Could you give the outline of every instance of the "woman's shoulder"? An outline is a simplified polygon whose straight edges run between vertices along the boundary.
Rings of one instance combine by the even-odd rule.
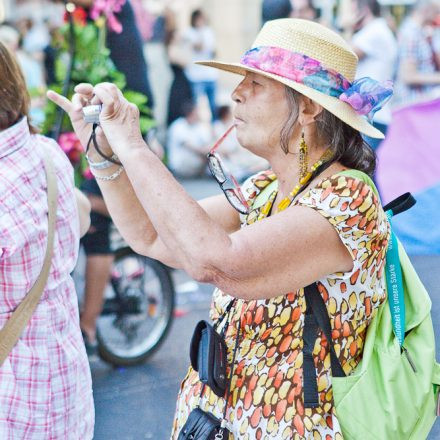
[[[34,147],[38,147],[38,154],[40,163],[42,163],[43,155],[49,156],[53,163],[53,164],[57,178],[58,191],[60,196],[62,195],[63,200],[71,202],[74,198],[73,187],[74,189],[74,170],[66,154],[58,143],[54,139],[38,134],[32,135]]]
[[[345,241],[350,241],[353,248],[359,240],[376,239],[387,241],[389,230],[386,214],[383,210],[378,192],[371,178],[366,174],[356,170],[344,170],[328,176],[320,180],[299,199],[297,204],[315,209],[329,221]]]
[[[339,272],[325,276],[320,281],[327,291],[334,310],[338,310],[348,298],[353,311],[363,309],[363,318],[369,318],[372,310],[381,303],[384,297],[385,288],[383,272],[389,240],[390,231],[389,224],[374,183],[367,174],[354,170],[343,170],[323,178],[298,201],[298,205],[311,208],[323,216],[334,228],[343,244],[351,255],[353,262],[353,268],[347,272]]]
[[[245,180],[241,186],[244,195],[248,201],[252,203],[261,192],[266,188],[273,182],[277,180],[275,173],[270,169],[261,171],[251,176]]]
[[[334,197],[343,198],[346,202],[350,199],[356,199],[357,202],[371,198],[373,203],[378,206],[381,206],[379,194],[377,189],[373,181],[369,175],[361,171],[352,169],[343,169],[335,172],[318,180],[312,187],[305,192],[299,200],[303,200],[308,198],[312,198],[316,201],[323,203],[328,199],[334,199]],[[356,204],[351,206],[356,208]],[[315,197],[319,194],[319,198]]]

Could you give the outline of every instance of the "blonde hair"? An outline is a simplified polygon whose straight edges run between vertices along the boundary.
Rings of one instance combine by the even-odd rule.
[[[23,117],[27,117],[29,126],[31,133],[35,133],[38,131],[29,123],[29,116],[30,98],[22,72],[14,56],[2,42],[0,42],[0,131],[8,128],[15,124]]]

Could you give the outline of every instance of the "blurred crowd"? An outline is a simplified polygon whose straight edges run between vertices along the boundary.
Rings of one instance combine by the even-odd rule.
[[[233,123],[230,102],[221,102],[218,86],[217,71],[194,63],[194,61],[214,58],[217,47],[217,37],[209,21],[206,11],[199,9],[192,11],[187,26],[179,26],[175,11],[163,2],[163,6],[149,0],[129,0],[135,17],[132,23],[127,17],[126,6],[115,14],[124,29],[122,34],[110,31],[106,40],[116,67],[124,73],[131,88],[143,93],[148,97],[156,122],[155,137],[150,137],[157,153],[164,158],[173,172],[182,177],[203,176],[206,172],[206,154],[219,136]],[[327,12],[311,0],[263,0],[261,7],[261,22],[284,17],[294,17],[320,21],[342,32],[360,59],[358,77],[369,76],[381,81],[394,80],[395,94],[391,102],[375,116],[374,125],[385,133],[391,121],[391,109],[439,96],[440,87],[440,8],[438,0],[419,0],[405,7],[405,14],[396,16],[390,7],[381,6],[376,0],[340,0],[330,21]],[[54,81],[54,65],[57,54],[57,31],[62,22],[59,18],[35,16],[29,7],[29,13],[14,14],[18,19],[0,24],[0,39],[15,53],[22,68],[32,99],[32,117],[37,126],[44,122],[45,91]],[[264,161],[241,149],[233,135],[223,148],[232,172],[241,180],[265,166]],[[131,44],[133,37],[128,28],[136,27],[141,41],[139,50]],[[90,6],[94,0],[77,0],[79,6]],[[373,148],[378,146],[377,142],[367,138]],[[26,10],[21,2],[21,12]]]
[[[156,123],[155,128],[148,135],[148,140],[155,152],[165,160],[173,172],[183,178],[203,177],[207,173],[206,155],[215,141],[233,122],[230,104],[219,102],[218,95],[217,73],[211,69],[193,64],[196,60],[213,58],[216,48],[216,35],[210,26],[203,10],[193,10],[187,27],[178,30],[176,16],[171,8],[164,7],[159,11],[149,11],[148,1],[132,0],[125,2],[121,11],[114,14],[121,24],[122,32],[108,31],[107,43],[113,63],[125,76],[128,88],[146,95]],[[57,44],[59,28],[65,23],[56,16],[35,18],[30,3],[27,15],[21,3],[21,14],[16,14],[20,18],[0,24],[0,39],[16,56],[23,71],[32,100],[31,116],[35,125],[40,126],[45,122],[45,91],[55,83],[55,60],[59,52]],[[267,166],[265,161],[242,149],[232,134],[227,141],[223,152],[232,172],[241,180]],[[76,1],[78,7],[90,7],[92,0]],[[134,44],[133,29],[139,34],[140,47]],[[80,16],[74,11],[75,20]]]

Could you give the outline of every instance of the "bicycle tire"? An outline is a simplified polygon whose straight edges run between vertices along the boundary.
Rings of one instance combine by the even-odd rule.
[[[174,285],[171,276],[169,268],[160,262],[151,258],[137,254],[130,247],[126,247],[115,251],[115,264],[127,256],[132,255],[140,257],[147,266],[153,270],[161,285],[161,293],[164,299],[169,305],[166,317],[166,324],[162,332],[153,345],[139,355],[131,357],[118,355],[109,347],[97,328],[98,354],[102,360],[114,366],[132,366],[142,364],[156,352],[163,343],[170,330],[174,317],[175,295]]]

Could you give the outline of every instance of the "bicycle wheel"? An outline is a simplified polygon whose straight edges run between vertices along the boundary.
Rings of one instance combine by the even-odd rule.
[[[170,274],[170,269],[158,261],[136,254],[131,248],[125,248],[115,252],[115,259],[111,282],[113,292],[111,297],[105,299],[102,315],[98,318],[97,327],[98,353],[103,360],[117,366],[125,366],[134,365],[144,362],[161,345],[169,330],[173,319],[174,303],[174,288]]]

